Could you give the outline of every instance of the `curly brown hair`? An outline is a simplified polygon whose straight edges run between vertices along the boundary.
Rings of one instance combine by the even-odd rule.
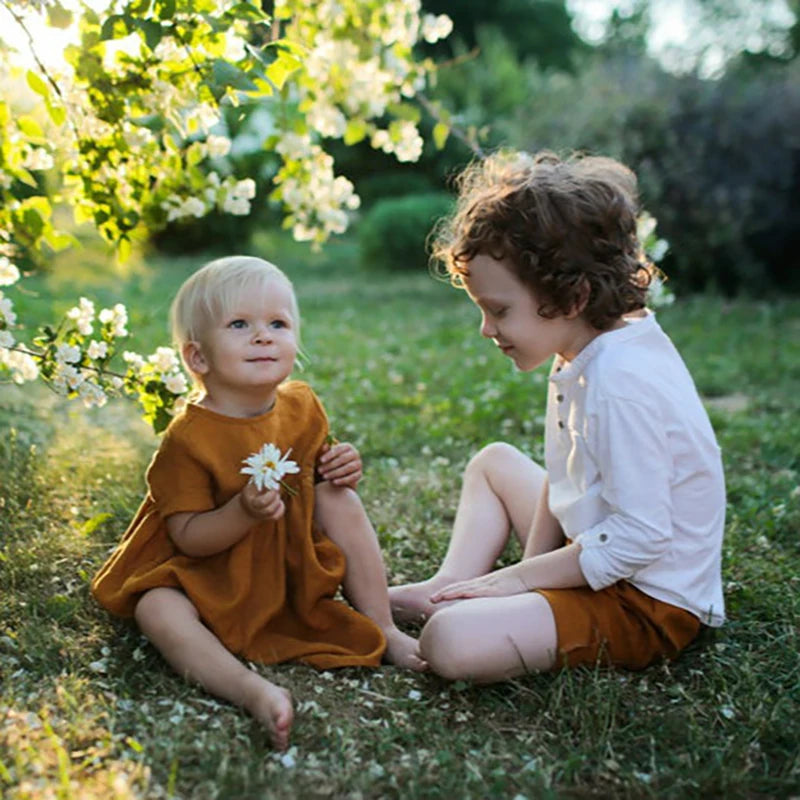
[[[624,315],[643,308],[654,268],[646,259],[636,234],[638,206],[636,178],[632,171],[612,158],[578,155],[563,160],[552,152],[544,151],[532,156],[522,153],[497,153],[469,166],[457,179],[459,198],[451,217],[441,220],[432,234],[432,257],[442,264],[453,285],[462,286],[472,258],[481,254],[509,262],[520,280],[531,288],[540,304],[538,314],[549,319],[582,307],[581,315],[598,330],[606,330]]]

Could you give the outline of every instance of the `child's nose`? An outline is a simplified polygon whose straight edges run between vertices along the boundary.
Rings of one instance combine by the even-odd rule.
[[[496,332],[494,325],[490,322],[487,316],[483,315],[482,318],[480,330],[481,335],[486,338],[492,338],[495,336]]]
[[[257,324],[254,328],[253,340],[257,342],[263,342],[271,340],[271,330],[270,326]]]

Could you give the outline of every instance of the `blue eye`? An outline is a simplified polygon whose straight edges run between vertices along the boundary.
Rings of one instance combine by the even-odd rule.
[[[242,319],[236,319],[231,321],[228,325],[229,328],[238,329],[243,329],[247,327],[247,322]]]
[[[279,329],[287,327],[287,323],[283,320],[277,319],[270,323],[271,327]]]

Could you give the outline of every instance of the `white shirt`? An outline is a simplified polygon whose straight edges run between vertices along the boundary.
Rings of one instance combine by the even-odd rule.
[[[713,628],[724,622],[724,604],[721,582],[721,551],[726,500],[720,452],[710,422],[688,371],[675,347],[650,313],[641,319],[628,319],[625,327],[598,335],[570,363],[557,355],[550,376],[545,434],[550,508],[569,538],[581,544],[580,567],[590,587],[598,591],[624,578],[648,595],[688,610]]]

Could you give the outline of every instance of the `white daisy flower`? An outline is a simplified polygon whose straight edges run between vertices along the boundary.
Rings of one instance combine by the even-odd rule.
[[[257,452],[242,460],[245,465],[240,472],[251,476],[251,480],[259,490],[267,489],[277,490],[281,485],[288,489],[282,480],[284,475],[298,473],[300,469],[297,463],[288,459],[291,452],[291,447],[283,456],[278,447],[268,442]]]

